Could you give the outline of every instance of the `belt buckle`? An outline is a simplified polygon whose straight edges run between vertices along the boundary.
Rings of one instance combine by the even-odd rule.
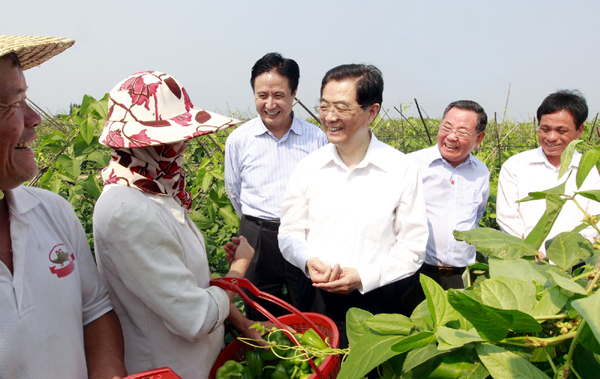
[[[447,267],[441,266],[443,267],[439,267],[438,275],[441,277],[447,277],[452,276],[453,272],[453,267]]]

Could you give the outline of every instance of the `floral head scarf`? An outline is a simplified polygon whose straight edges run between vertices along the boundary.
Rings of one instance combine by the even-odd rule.
[[[125,185],[152,194],[174,197],[187,211],[191,210],[192,199],[189,192],[185,190],[185,174],[183,168],[183,155],[176,152],[170,144],[133,149],[125,148],[113,150],[110,163],[102,172],[102,177],[104,181],[104,185],[111,184]]]
[[[135,148],[168,144],[191,139],[242,123],[242,121],[194,107],[184,87],[173,77],[165,73],[154,71],[145,71],[133,74],[115,86],[109,95],[107,121],[99,140],[103,144],[113,148]]]

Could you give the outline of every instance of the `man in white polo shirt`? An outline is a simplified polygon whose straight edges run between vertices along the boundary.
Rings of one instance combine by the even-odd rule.
[[[32,149],[36,136],[35,127],[41,123],[41,117],[31,109],[26,100],[26,82],[22,71],[38,65],[73,45],[74,41],[62,38],[0,36],[0,294],[0,378],[118,378],[127,375],[123,363],[123,343],[119,321],[112,309],[108,294],[99,277],[83,228],[68,202],[49,191],[20,185],[36,175],[37,167]]]

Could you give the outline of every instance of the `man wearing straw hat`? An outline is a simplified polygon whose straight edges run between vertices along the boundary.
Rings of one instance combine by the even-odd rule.
[[[115,378],[127,375],[123,364],[123,341],[118,319],[112,308],[107,291],[100,280],[83,228],[68,202],[49,191],[20,185],[36,174],[37,168],[32,147],[36,137],[35,127],[41,123],[41,117],[31,109],[26,100],[27,84],[22,71],[40,64],[70,47],[75,41],[62,38],[0,36],[0,262],[0,376],[4,378],[37,378],[50,376],[60,378]]]

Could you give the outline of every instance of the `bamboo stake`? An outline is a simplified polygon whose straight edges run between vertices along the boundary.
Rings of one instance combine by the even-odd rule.
[[[599,113],[597,113],[593,122],[590,132],[588,140],[588,142],[592,142],[591,141],[593,135],[593,132],[595,128],[596,122],[598,118]]]
[[[394,110],[395,109],[399,112],[402,117],[403,118],[408,122],[409,126],[411,126],[417,133],[420,137],[424,139],[425,142],[427,142],[427,140],[423,134],[421,134],[419,130],[414,127],[410,121],[406,118],[400,110],[394,106]]]
[[[494,112],[494,120],[496,128],[497,144],[496,149],[497,147],[498,153],[498,158],[500,167],[502,164],[501,154],[500,143],[500,138],[499,129],[497,121],[497,114],[498,113]]]
[[[511,83],[509,83],[508,94],[507,93],[507,98],[505,106],[504,113],[502,121],[503,124],[505,121],[506,114],[509,100],[510,95]]]
[[[389,109],[385,111],[384,115],[380,117],[380,119],[377,123],[372,129],[373,130],[377,128],[382,121],[383,119],[383,117],[385,117],[389,111]]]
[[[431,146],[433,145],[429,131],[426,124],[424,120],[419,106],[416,98],[414,98],[417,109],[420,117],[423,124],[429,141],[429,145]]]
[[[295,97],[295,99],[303,108],[304,109],[320,124],[318,125],[321,125],[319,117],[315,116],[310,110],[310,109],[305,106],[299,99]]]

